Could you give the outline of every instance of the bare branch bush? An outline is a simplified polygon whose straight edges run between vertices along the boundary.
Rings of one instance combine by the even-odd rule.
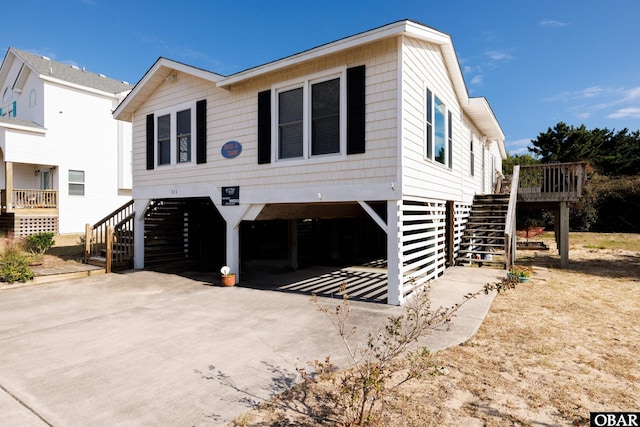
[[[328,382],[332,387],[326,388],[321,399],[331,401],[333,410],[324,421],[347,426],[364,426],[379,424],[385,413],[385,403],[390,401],[403,383],[429,375],[437,375],[440,371],[431,359],[429,350],[419,344],[419,339],[437,328],[449,327],[452,319],[464,304],[482,293],[487,294],[493,291],[502,292],[516,287],[517,279],[504,278],[500,282],[486,285],[479,291],[465,295],[461,302],[450,307],[432,308],[428,295],[428,287],[413,294],[402,315],[389,317],[385,326],[379,330],[368,333],[366,345],[358,350],[355,340],[356,328],[349,326],[350,308],[349,296],[346,292],[346,283],[342,284],[343,297],[341,303],[334,307],[325,306],[315,295],[311,298],[318,310],[327,315],[345,347],[350,368],[338,371],[329,356],[322,361],[316,360],[309,363],[309,369],[298,369],[305,382]]]

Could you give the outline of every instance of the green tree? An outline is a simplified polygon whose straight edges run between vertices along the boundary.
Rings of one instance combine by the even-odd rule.
[[[503,172],[506,175],[511,175],[513,171],[513,167],[516,165],[532,165],[540,163],[539,160],[531,156],[532,155],[527,153],[525,154],[519,154],[513,155],[507,154],[507,158],[502,162]]]
[[[560,122],[531,141],[533,146],[528,148],[542,163],[586,161],[595,169],[604,175],[611,176],[633,175],[640,174],[640,131],[630,132],[626,128],[617,132],[604,128],[589,130],[583,125],[576,127]]]

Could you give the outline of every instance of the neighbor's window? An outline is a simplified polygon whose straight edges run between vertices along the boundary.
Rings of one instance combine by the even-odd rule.
[[[68,177],[69,195],[80,196],[85,196],[85,172],[80,170],[68,170]]]
[[[452,164],[451,154],[452,148],[452,116],[442,101],[428,89],[426,91],[426,116],[425,120],[426,126],[426,151],[425,155],[428,159],[436,161],[451,168]]]
[[[281,160],[290,159],[300,159],[329,154],[340,154],[343,128],[341,117],[343,95],[342,94],[341,77],[334,77],[302,82],[300,86],[291,88],[290,86],[277,92],[277,159]]]

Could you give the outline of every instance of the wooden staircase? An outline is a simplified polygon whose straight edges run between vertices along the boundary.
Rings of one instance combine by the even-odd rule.
[[[509,206],[509,194],[493,194],[489,195],[475,195],[469,218],[464,232],[456,261],[456,265],[471,265],[476,264],[480,266],[484,265],[505,266],[505,245],[506,241],[505,228]]]
[[[134,218],[135,214],[133,200],[131,200],[93,225],[87,224],[85,231],[85,263],[104,267],[108,274],[114,268],[124,269],[133,267],[134,243]]]
[[[188,236],[189,216],[184,202],[178,199],[164,199],[160,200],[153,200],[144,214],[145,228],[145,268],[154,269],[173,269],[188,264]]]

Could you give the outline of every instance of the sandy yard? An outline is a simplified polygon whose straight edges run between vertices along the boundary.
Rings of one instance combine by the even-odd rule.
[[[546,232],[542,238],[550,247],[549,251],[519,251],[519,263],[534,266],[532,280],[497,296],[487,317],[477,335],[463,345],[437,352],[432,355],[438,373],[407,383],[387,401],[383,426],[494,426],[515,425],[576,426],[589,425],[589,411],[640,411],[640,235],[571,233],[570,266],[565,270],[559,269],[559,259],[552,236]],[[291,393],[281,400],[277,399],[237,419],[235,425],[325,425],[331,422],[318,416],[321,403],[308,393]],[[304,408],[300,412],[287,411],[287,407]]]

